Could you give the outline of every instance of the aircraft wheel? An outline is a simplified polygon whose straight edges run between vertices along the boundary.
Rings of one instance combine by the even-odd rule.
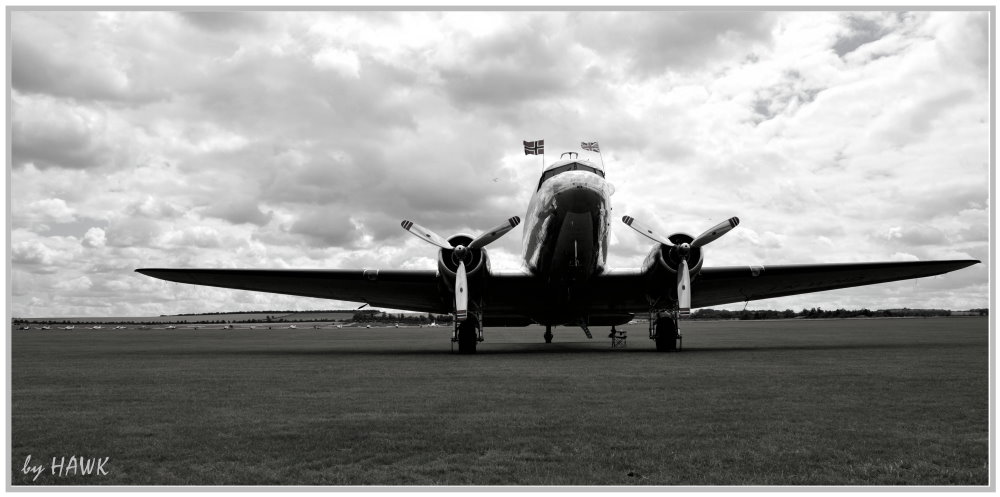
[[[476,348],[478,341],[476,321],[475,318],[470,317],[459,325],[458,344],[458,352],[461,354],[473,354],[476,352]]]
[[[547,343],[552,343],[553,337],[550,326],[546,326],[546,331],[544,335],[543,336],[546,344]]]
[[[656,322],[656,350],[662,352],[671,352],[676,351],[676,343],[677,329],[674,320],[668,317],[660,317]]]

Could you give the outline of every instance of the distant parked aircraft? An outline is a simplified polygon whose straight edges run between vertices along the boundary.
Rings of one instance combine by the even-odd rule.
[[[483,326],[522,326],[534,323],[546,325],[545,342],[552,342],[552,325],[578,326],[590,337],[589,326],[612,326],[629,323],[637,313],[648,313],[651,324],[650,335],[659,351],[677,350],[678,321],[689,314],[690,309],[938,275],[979,263],[975,260],[814,264],[761,266],[704,267],[705,247],[740,224],[736,216],[723,221],[695,237],[680,232],[666,237],[629,215],[620,218],[628,226],[656,243],[639,269],[613,270],[606,267],[610,231],[612,186],[606,181],[603,166],[576,157],[574,152],[546,167],[528,204],[522,242],[524,271],[512,272],[491,271],[485,248],[519,224],[521,220],[515,216],[481,235],[457,234],[447,238],[405,219],[402,228],[438,248],[438,267],[432,270],[180,269],[143,268],[135,271],[167,281],[358,302],[387,308],[440,314],[453,313],[455,318],[452,340],[458,342],[458,352],[472,353],[483,338]]]

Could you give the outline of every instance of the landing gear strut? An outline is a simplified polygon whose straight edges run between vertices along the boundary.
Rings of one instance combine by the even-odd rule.
[[[551,325],[546,325],[546,330],[543,336],[545,343],[552,343],[553,335],[551,331]]]

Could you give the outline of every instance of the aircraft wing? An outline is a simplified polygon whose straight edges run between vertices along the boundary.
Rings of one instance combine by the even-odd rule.
[[[140,273],[164,280],[191,284],[367,303],[372,306],[444,314],[452,312],[451,302],[442,300],[439,278],[435,270],[347,270],[209,269],[136,269]],[[976,260],[951,260],[947,261],[852,263],[720,267],[702,269],[692,284],[692,308],[697,308],[830,290],[938,275],[981,262]],[[505,274],[490,275],[486,297],[487,321],[511,326],[528,324],[527,317],[544,297],[534,277],[521,273]],[[591,309],[595,314],[620,315],[626,313],[648,312],[649,308],[646,291],[650,282],[639,269],[607,272],[592,280],[589,289]],[[662,281],[664,289],[676,286],[676,280]]]
[[[951,260],[945,261],[853,263],[747,266],[704,268],[692,282],[692,308],[697,308],[845,288],[938,275],[966,267],[981,262],[976,260]],[[645,298],[646,278],[640,271],[612,271],[595,279],[593,290],[595,307],[605,311],[646,312],[649,305]],[[664,288],[675,286],[677,282],[673,278],[662,283]]]
[[[823,291],[938,275],[979,263],[976,259],[942,261],[847,263],[704,268],[692,286],[692,307],[702,307]]]
[[[451,312],[448,303],[440,300],[438,287],[439,279],[434,270],[314,270],[256,269],[169,269],[150,268],[135,270],[141,274],[169,281],[208,286],[367,303],[372,306],[445,314]]]

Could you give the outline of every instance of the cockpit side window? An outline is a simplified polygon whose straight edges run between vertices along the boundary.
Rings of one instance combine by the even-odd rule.
[[[575,171],[579,170],[591,172],[600,176],[603,178],[605,175],[603,171],[599,169],[583,164],[577,162],[573,162],[545,171],[541,177],[536,192],[546,180],[554,176],[567,171]]]

